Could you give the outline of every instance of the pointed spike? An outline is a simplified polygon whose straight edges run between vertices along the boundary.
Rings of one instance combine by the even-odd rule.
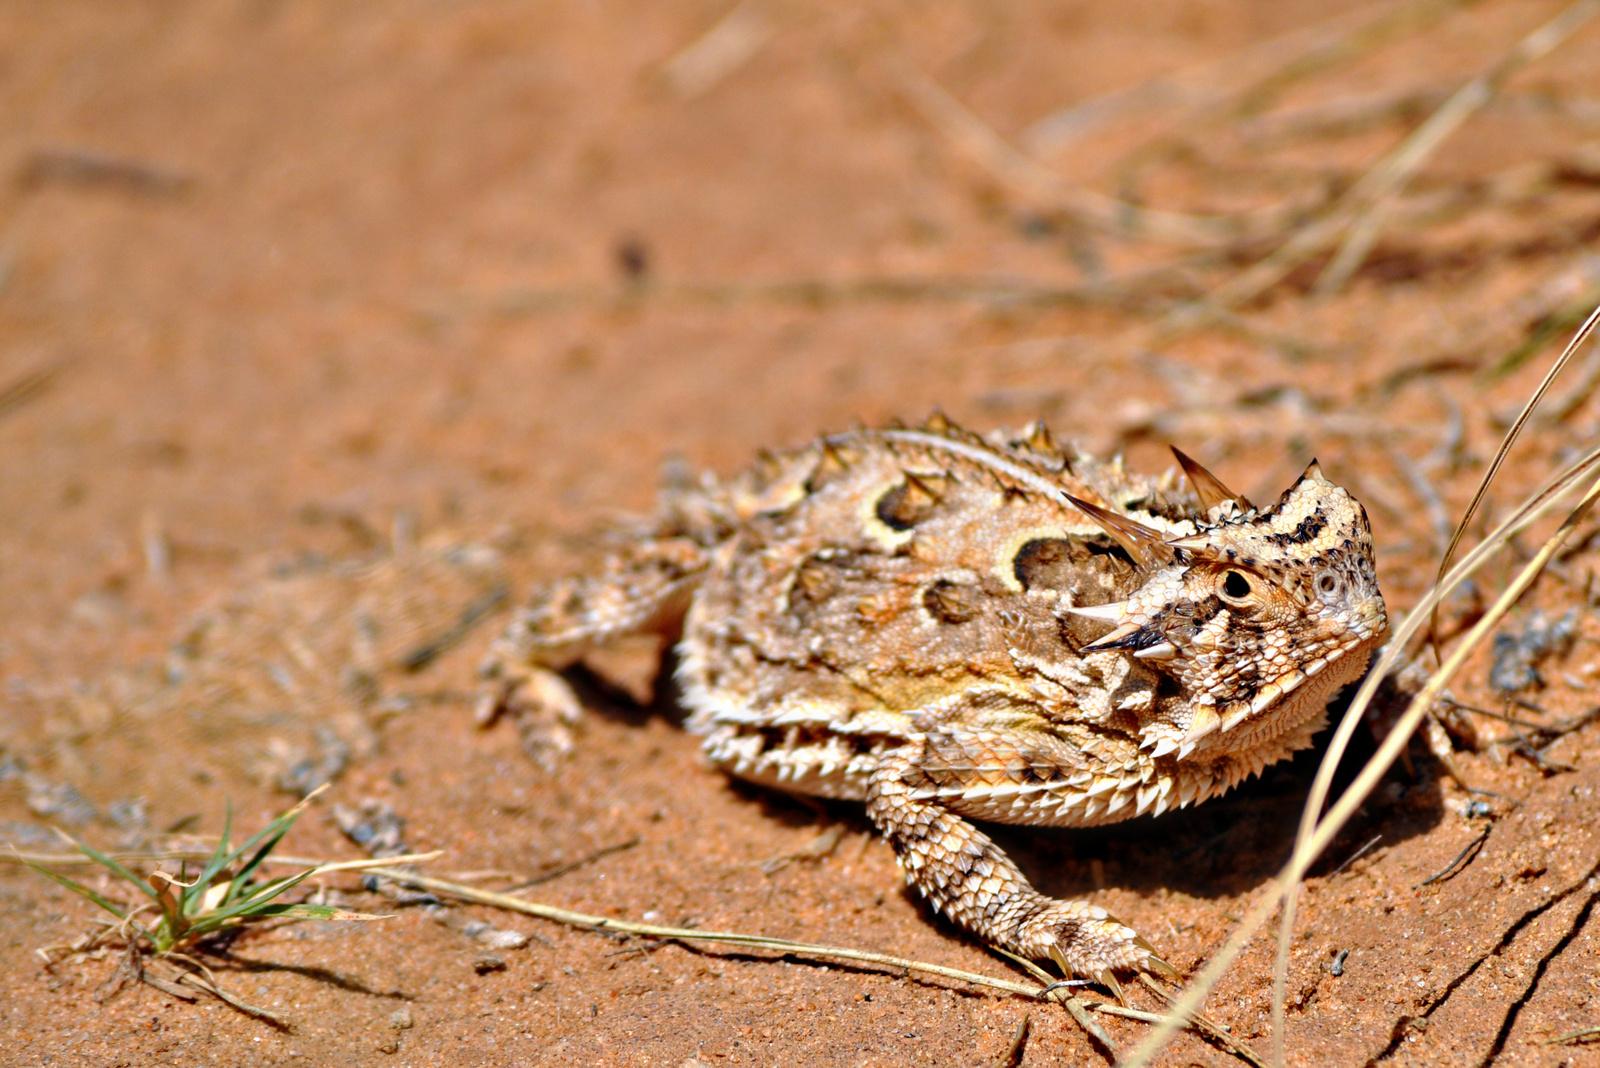
[[[1097,982],[1109,989],[1117,999],[1119,1003],[1126,1007],[1127,1002],[1124,990],[1110,969],[1102,969],[1096,976]]]
[[[907,487],[907,495],[915,500],[917,504],[930,505],[939,503],[943,499],[944,487],[935,483],[942,483],[943,479],[919,476],[908,471],[903,472]]]
[[[1211,544],[1211,537],[1206,534],[1194,534],[1171,539],[1165,543],[1169,548],[1192,550],[1200,550],[1208,548]]]
[[[1155,785],[1150,785],[1139,790],[1137,796],[1136,815],[1141,815],[1155,803],[1159,795],[1159,787]]]
[[[820,456],[808,480],[808,487],[814,489],[820,480],[828,479],[849,469],[855,459],[824,437],[820,442]]]
[[[1059,452],[1057,444],[1047,427],[1042,422],[1036,421],[1029,424],[1023,431],[1023,441],[1033,452],[1048,454],[1055,454]]]
[[[1121,643],[1142,630],[1142,626],[1138,623],[1130,622],[1120,626],[1098,639],[1084,646],[1084,651],[1098,651],[1121,648]]]
[[[1126,609],[1128,603],[1124,601],[1084,607],[1070,606],[1064,608],[1065,612],[1085,618],[1115,623],[1120,621]]]
[[[1189,743],[1195,743],[1221,728],[1222,720],[1216,711],[1208,705],[1199,705],[1194,708],[1192,722],[1184,736],[1184,742]]]
[[[1204,510],[1209,510],[1226,501],[1232,501],[1247,509],[1253,507],[1247,499],[1231,490],[1216,476],[1192,458],[1174,446],[1170,446],[1171,450],[1193,487]]]
[[[1144,660],[1167,661],[1178,657],[1178,649],[1171,641],[1164,641],[1145,648],[1132,651],[1134,657]]]
[[[1170,552],[1167,548],[1162,534],[1132,519],[1068,494],[1071,503],[1100,526],[1129,553],[1135,562],[1145,567],[1151,567],[1170,558]]]
[[[1059,945],[1052,943],[1048,949],[1049,956],[1061,970],[1064,978],[1071,979],[1076,974],[1068,962],[1064,952]]]
[[[1169,737],[1164,737],[1159,739],[1150,754],[1152,758],[1159,758],[1171,753],[1177,749],[1179,743],[1175,740]]]
[[[1251,710],[1248,706],[1236,712],[1232,713],[1222,720],[1221,729],[1224,732],[1231,730],[1246,720],[1251,715]]]
[[[1317,459],[1313,458],[1301,475],[1297,481],[1305,481],[1309,479],[1313,479],[1327,481],[1323,472]]]
[[[922,428],[926,431],[938,434],[944,434],[949,432],[953,425],[942,409],[935,407],[929,415]]]

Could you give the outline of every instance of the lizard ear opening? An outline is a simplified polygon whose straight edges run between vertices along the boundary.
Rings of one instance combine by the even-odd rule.
[[[1171,451],[1193,487],[1203,509],[1209,510],[1226,501],[1232,501],[1246,510],[1254,507],[1247,498],[1231,490],[1216,476],[1178,448],[1171,446]]]
[[[1171,551],[1161,533],[1127,517],[1068,494],[1068,500],[1097,524],[1120,545],[1124,548],[1138,565],[1144,568],[1150,568],[1171,560]]]

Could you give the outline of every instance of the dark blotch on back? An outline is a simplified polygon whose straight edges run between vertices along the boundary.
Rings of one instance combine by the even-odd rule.
[[[929,614],[945,623],[958,624],[966,622],[976,615],[980,606],[980,590],[942,579],[934,582],[924,591],[923,604]]]
[[[1108,538],[1101,540],[1044,538],[1031,540],[1022,546],[1013,561],[1013,574],[1024,589],[1069,589],[1081,584],[1089,562],[1097,557],[1115,559],[1131,568],[1135,564],[1123,548]]]
[[[897,531],[907,531],[930,515],[939,501],[924,489],[905,480],[883,494],[877,503],[875,510],[877,516],[884,524]]]

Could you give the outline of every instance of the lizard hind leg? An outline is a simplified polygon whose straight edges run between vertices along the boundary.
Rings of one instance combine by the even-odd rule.
[[[1084,901],[1054,899],[1038,892],[1004,851],[960,814],[941,801],[939,783],[953,769],[928,766],[937,761],[923,737],[887,754],[868,784],[867,813],[893,846],[908,881],[947,918],[989,943],[1034,960],[1053,960],[1067,975],[1093,978],[1121,998],[1116,970],[1143,970],[1176,979],[1178,973],[1156,955],[1151,944],[1100,906]]]
[[[474,715],[483,726],[505,713],[517,721],[525,750],[542,767],[552,771],[573,745],[573,731],[582,718],[581,702],[560,672],[589,654],[627,639],[653,635],[675,640],[693,593],[708,566],[709,552],[693,540],[679,537],[634,542],[609,555],[598,573],[572,576],[536,586],[527,602],[492,646],[479,669],[481,684]]]

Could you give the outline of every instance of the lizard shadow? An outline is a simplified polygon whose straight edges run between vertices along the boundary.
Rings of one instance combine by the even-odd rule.
[[[1329,706],[1329,726],[1316,736],[1313,745],[1223,795],[1190,808],[1087,828],[1057,828],[981,823],[982,828],[1011,856],[1040,891],[1058,897],[1072,897],[1111,886],[1146,895],[1165,890],[1210,899],[1236,896],[1272,880],[1290,856],[1304,803],[1336,724],[1355,689],[1353,685]],[[1424,755],[1408,768],[1398,764],[1311,868],[1312,877],[1331,873],[1376,836],[1385,849],[1432,830],[1446,816],[1440,766]],[[685,715],[674,678],[675,658],[669,650],[649,703],[581,666],[566,673],[588,708],[614,721],[636,726],[658,717],[681,727]],[[760,806],[764,816],[790,828],[841,821],[853,831],[875,833],[860,804],[797,795],[727,777],[728,789]],[[1334,778],[1330,802],[1348,787],[1377,747],[1365,723],[1356,732]]]
[[[1147,895],[1164,889],[1198,898],[1223,898],[1245,893],[1272,880],[1290,858],[1304,804],[1333,732],[1332,725],[1317,735],[1314,745],[1221,796],[1190,808],[1090,828],[1069,830],[984,826],[1044,893],[1065,897],[1104,887],[1119,887]],[[1446,815],[1441,768],[1428,756],[1409,765],[1397,765],[1309,870],[1312,877],[1330,874],[1374,842],[1388,849],[1432,830]],[[1357,731],[1337,769],[1330,794],[1330,805],[1353,781],[1378,746],[1365,723]],[[1336,723],[1345,706],[1342,699],[1330,710],[1330,723]]]

